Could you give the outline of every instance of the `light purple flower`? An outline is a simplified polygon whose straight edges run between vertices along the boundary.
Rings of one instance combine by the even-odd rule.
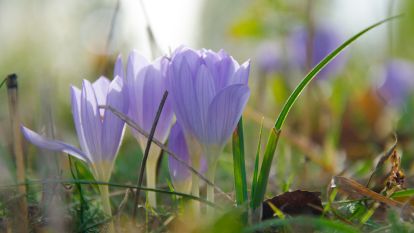
[[[155,117],[164,93],[166,89],[165,77],[166,67],[168,63],[167,59],[163,57],[159,58],[152,63],[151,63],[135,51],[130,53],[127,66],[127,72],[126,85],[130,104],[128,114],[133,120],[147,132],[149,133],[153,124]],[[154,137],[161,142],[165,142],[172,124],[173,118],[173,113],[170,102],[168,96],[160,117],[158,122]],[[134,130],[133,131],[134,135],[140,142],[143,149],[145,146],[147,139]]]
[[[187,137],[193,137],[202,145],[207,147],[211,146],[222,147],[231,135],[239,120],[250,95],[250,90],[247,84],[249,73],[249,62],[240,65],[230,56],[222,50],[217,53],[210,50],[193,50],[185,47],[181,47],[174,52],[168,67],[167,76],[167,86],[177,120],[182,127]]]
[[[316,65],[324,58],[341,44],[341,38],[336,31],[328,27],[316,27],[313,32],[313,36],[309,39],[309,31],[303,27],[297,29],[292,32],[289,38],[289,51],[291,55],[290,60],[290,64],[295,68],[299,69],[303,72],[307,72]],[[328,77],[337,75],[343,68],[347,58],[342,54],[341,54],[328,64],[317,76],[321,79],[325,79]],[[310,60],[310,64],[308,64],[308,57],[307,44],[311,39],[311,47],[309,52],[311,53]]]
[[[382,98],[389,104],[393,106],[401,106],[410,93],[414,90],[414,63],[405,60],[395,59],[389,61],[384,65],[382,73],[380,74],[383,82],[378,89],[378,91]]]
[[[92,84],[87,80],[83,80],[82,90],[72,86],[71,89],[71,96],[72,112],[75,125],[81,150],[73,146],[60,141],[48,139],[23,126],[21,128],[23,134],[27,140],[39,147],[55,151],[61,151],[69,154],[88,163],[89,164],[96,179],[103,181],[108,181],[111,173],[114,161],[121,143],[124,129],[124,122],[115,115],[109,110],[99,109],[99,105],[109,105],[122,112],[126,112],[128,107],[127,100],[124,96],[122,75],[122,69],[117,69],[117,67],[122,67],[122,60],[118,58],[114,74],[115,78],[111,81],[104,77],[101,77]]]

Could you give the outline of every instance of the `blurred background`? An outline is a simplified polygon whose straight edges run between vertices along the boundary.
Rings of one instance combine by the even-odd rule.
[[[409,0],[258,0],[254,1],[186,0],[167,1],[159,0],[74,0],[68,1],[46,0],[0,0],[0,78],[12,73],[18,73],[21,121],[28,127],[45,134],[78,145],[70,108],[69,85],[81,86],[81,79],[96,80],[101,74],[112,78],[113,61],[119,53],[126,62],[129,51],[136,49],[149,58],[168,54],[178,46],[185,45],[195,48],[224,49],[240,62],[251,59],[250,83],[252,94],[244,115],[248,177],[252,174],[261,122],[263,121],[263,144],[285,100],[304,75],[325,56],[347,39],[368,26],[387,17],[404,13],[404,17],[375,29],[355,42],[322,71],[301,96],[289,115],[274,162],[269,188],[269,194],[276,194],[287,189],[308,189],[324,191],[332,175],[341,173],[360,179],[366,179],[375,165],[375,160],[394,140],[393,134],[398,135],[400,155],[409,186],[413,171],[414,137],[414,52],[413,39],[414,2]],[[67,158],[46,153],[26,144],[25,150],[28,174],[31,178],[46,177],[66,170]],[[114,182],[135,183],[141,156],[140,148],[128,131],[119,155],[113,177]],[[6,88],[0,89],[0,160],[11,173],[14,168],[11,154],[10,121],[8,113]],[[216,183],[230,194],[233,190],[233,177],[231,150],[230,146],[220,160]],[[161,165],[160,186],[166,187],[169,181],[165,158]]]

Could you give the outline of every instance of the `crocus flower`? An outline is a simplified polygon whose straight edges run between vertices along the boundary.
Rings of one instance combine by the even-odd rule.
[[[208,176],[212,182],[214,178],[214,172],[218,154],[220,154],[224,145],[231,135],[239,120],[250,95],[250,90],[247,84],[249,73],[249,61],[240,65],[230,56],[222,50],[217,53],[210,50],[194,50],[182,47],[173,52],[167,71],[167,87],[172,104],[178,123],[182,126],[189,150],[192,166],[198,170],[200,167],[201,155],[203,154],[208,162]],[[198,195],[198,178],[193,175],[192,183],[193,187],[192,191],[194,195]],[[208,185],[208,199],[213,200],[214,189]]]
[[[135,51],[130,53],[127,66],[126,85],[130,104],[128,114],[142,129],[149,133],[153,124],[155,117],[164,93],[166,89],[165,84],[165,78],[166,66],[168,62],[166,58],[162,57],[151,63]],[[166,140],[173,121],[173,113],[169,99],[168,97],[161,114],[156,129],[154,137],[159,141],[164,143]],[[157,164],[162,150],[156,145],[152,143],[146,166],[146,172],[147,186],[154,189],[156,185],[156,174]],[[132,129],[134,135],[137,139],[143,151],[144,150],[148,139]],[[149,202],[154,208],[156,205],[156,193],[151,191],[148,195]]]
[[[92,84],[88,80],[83,80],[82,91],[75,87],[71,86],[71,100],[73,117],[81,149],[66,143],[60,141],[47,139],[31,130],[22,126],[22,132],[26,139],[35,145],[39,147],[55,151],[62,151],[86,162],[89,166],[95,178],[99,181],[108,182],[111,174],[116,156],[121,143],[124,129],[124,122],[115,115],[109,110],[99,108],[100,105],[109,105],[121,112],[126,112],[128,107],[127,100],[124,96],[122,74],[122,61],[118,57],[115,70],[115,78],[111,81],[104,77],[101,77]],[[104,210],[107,214],[111,214],[107,185],[100,186]]]
[[[316,65],[324,58],[341,44],[341,39],[336,31],[328,27],[317,27],[314,29],[311,38],[307,28],[302,27],[294,30],[291,34],[288,41],[290,55],[289,62],[293,67],[302,71],[303,72],[307,72]],[[321,79],[325,79],[328,77],[337,75],[344,67],[346,60],[344,55],[339,55],[324,68],[317,76]],[[310,48],[308,52],[308,43],[311,43]],[[307,55],[309,51],[310,55]]]
[[[383,70],[380,74],[383,83],[379,86],[378,91],[381,97],[391,106],[397,107],[402,105],[409,94],[413,91],[414,87],[414,64],[408,61],[399,59],[394,59],[389,61],[384,65]]]

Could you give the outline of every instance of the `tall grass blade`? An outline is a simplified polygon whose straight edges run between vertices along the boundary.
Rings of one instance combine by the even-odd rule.
[[[243,123],[242,117],[240,119],[236,129],[233,133],[232,140],[233,162],[234,176],[235,188],[236,200],[237,206],[241,206],[246,203],[247,203],[248,199],[247,184],[246,178],[245,155],[244,146]],[[242,222],[245,223],[248,221],[248,216],[246,211],[241,216]]]
[[[254,170],[252,184],[251,196],[252,198],[255,194],[255,189],[257,181],[259,170],[259,165],[261,149],[261,141],[263,129],[263,124],[264,118],[262,118],[259,135],[258,146],[257,146]]]
[[[247,189],[246,175],[245,160],[244,142],[243,129],[243,122],[241,117],[236,129],[233,134],[232,140],[233,158],[234,177],[236,196],[236,201],[237,205],[241,205],[246,202],[248,198]]]
[[[147,161],[151,146],[153,138],[154,138],[156,127],[158,123],[161,113],[165,103],[168,96],[168,92],[166,90],[163,95],[162,99],[160,103],[153,123],[151,129],[147,142],[144,154],[142,161],[141,167],[140,167],[138,179],[137,186],[138,187],[142,186],[143,179]],[[137,210],[137,206],[139,201],[140,188],[138,188],[135,193],[134,202],[133,215],[133,219],[135,219],[136,214]]]
[[[251,206],[254,209],[260,206],[264,198],[265,193],[267,186],[269,175],[270,169],[282,126],[290,110],[297,99],[304,89],[315,76],[331,61],[342,51],[356,40],[367,32],[377,27],[386,22],[399,17],[400,16],[394,16],[380,21],[366,28],[350,38],[328,55],[310,71],[294,90],[285,103],[275,123],[275,125],[270,134],[268,140],[265,150],[264,156],[257,183],[255,188],[255,194],[252,198]]]

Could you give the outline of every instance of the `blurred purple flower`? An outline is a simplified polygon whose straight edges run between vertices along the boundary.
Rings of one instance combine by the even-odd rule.
[[[201,145],[208,146],[213,145],[219,147],[223,146],[231,135],[236,126],[250,95],[250,90],[247,84],[248,80],[250,65],[246,62],[240,65],[230,56],[222,50],[217,53],[210,50],[194,50],[184,47],[180,47],[174,52],[168,67],[167,76],[167,85],[175,114],[187,137],[194,137]]]
[[[151,63],[135,51],[130,53],[127,65],[126,86],[130,102],[128,114],[133,120],[147,132],[150,132],[151,128],[164,93],[166,89],[165,77],[166,67],[168,63],[167,59],[163,57],[158,59]],[[155,133],[155,138],[161,142],[165,142],[172,124],[173,118],[173,111],[168,97],[161,114]],[[134,135],[140,143],[142,148],[145,148],[147,138],[146,138],[134,130],[133,131]]]
[[[401,106],[410,93],[414,88],[414,64],[408,61],[396,59],[392,59],[386,63],[382,72],[382,78],[383,82],[378,89],[378,91],[382,98],[384,98],[387,103],[394,106]]]
[[[109,110],[99,109],[99,105],[109,105],[122,112],[126,112],[128,107],[127,100],[124,96],[123,87],[122,73],[119,69],[115,69],[113,82],[102,76],[92,84],[87,80],[83,80],[82,91],[72,85],[71,93],[72,112],[81,150],[73,146],[60,141],[48,139],[23,126],[21,128],[23,134],[28,141],[39,147],[55,151],[61,151],[69,154],[88,163],[96,179],[100,181],[109,181],[115,158],[121,143],[124,129],[124,122],[111,112]],[[115,67],[122,67],[122,62],[119,57]]]
[[[280,52],[280,48],[278,47],[276,42],[263,42],[265,43],[261,43],[259,47],[257,48],[256,61],[258,68],[261,72],[269,74],[272,73],[279,71],[282,69],[282,57]]]
[[[289,44],[291,55],[290,62],[294,68],[300,69],[304,72],[307,72],[316,65],[324,58],[341,44],[341,38],[334,29],[326,27],[316,27],[313,32],[313,36],[309,39],[309,32],[307,28],[302,27],[295,30],[291,33],[289,40]],[[337,75],[345,66],[346,58],[343,54],[341,54],[328,64],[317,76],[321,79]],[[311,40],[311,44],[310,51],[311,55],[308,59],[307,50],[307,43]]]

